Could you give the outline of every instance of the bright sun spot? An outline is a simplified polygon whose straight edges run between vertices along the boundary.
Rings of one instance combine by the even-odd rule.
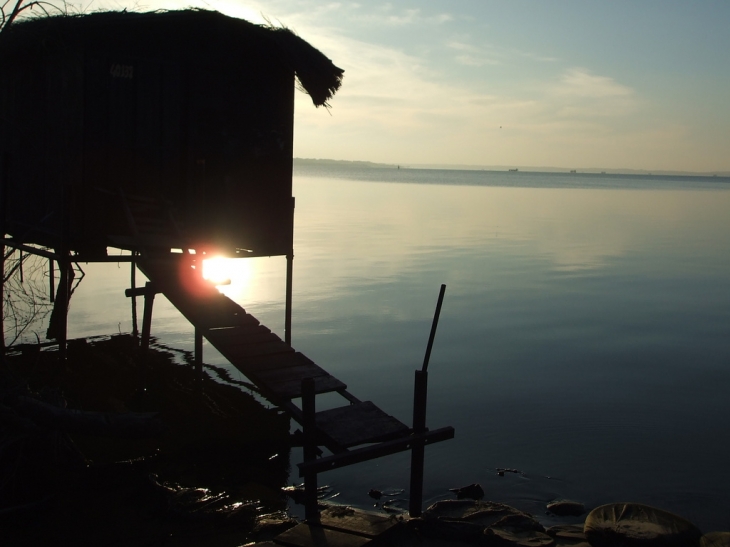
[[[203,277],[208,280],[217,285],[236,285],[240,286],[249,284],[252,273],[250,259],[215,257],[203,260]]]
[[[203,277],[217,285],[230,283],[232,279],[233,268],[232,259],[220,257],[203,260]]]

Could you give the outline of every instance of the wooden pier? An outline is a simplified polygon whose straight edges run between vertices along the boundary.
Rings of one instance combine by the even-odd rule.
[[[304,355],[294,349],[240,306],[222,294],[187,260],[168,260],[139,260],[138,267],[150,280],[144,288],[126,291],[128,296],[144,295],[145,299],[142,339],[143,347],[149,342],[154,295],[161,292],[176,307],[195,328],[195,358],[198,374],[202,379],[202,339],[206,338],[226,359],[252,382],[264,397],[289,413],[303,428],[298,438],[304,448],[304,462],[299,464],[300,476],[304,478],[307,521],[318,521],[316,494],[318,473],[407,450],[412,450],[410,516],[419,516],[421,511],[423,471],[423,446],[452,438],[455,432],[451,426],[429,431],[425,426],[426,404],[426,370],[416,371],[416,383],[413,428],[386,413],[370,401],[362,401],[347,390],[347,386]],[[344,398],[344,406],[316,412],[316,395],[335,392]],[[332,454],[322,457],[321,445]],[[427,353],[428,358],[435,328],[436,319]],[[302,406],[294,404],[298,398]]]

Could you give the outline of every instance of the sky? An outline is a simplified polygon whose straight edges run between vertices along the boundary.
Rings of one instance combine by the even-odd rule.
[[[296,93],[294,157],[359,160],[410,165],[425,164],[666,170],[706,172],[730,170],[730,4],[727,0],[688,2],[681,0],[552,0],[423,0],[363,1],[267,0],[95,0],[86,8],[177,9],[191,6],[211,9],[259,23],[269,22],[291,28],[345,70],[343,85],[328,109],[314,107],[306,94]]]

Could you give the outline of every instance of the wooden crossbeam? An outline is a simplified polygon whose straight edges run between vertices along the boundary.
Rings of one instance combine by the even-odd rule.
[[[454,437],[454,428],[450,426],[423,433],[412,435],[398,439],[384,442],[374,445],[352,450],[318,459],[313,461],[297,464],[299,468],[299,476],[302,477],[309,473],[319,473],[397,453],[411,449],[415,443],[422,443],[426,445],[451,439]]]

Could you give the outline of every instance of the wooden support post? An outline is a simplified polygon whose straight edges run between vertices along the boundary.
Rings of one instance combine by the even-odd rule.
[[[155,292],[153,287],[152,282],[146,282],[144,298],[143,323],[142,329],[141,348],[146,351],[149,347],[151,331],[152,310],[155,296]]]
[[[53,258],[49,258],[49,286],[50,302],[53,303],[55,302],[55,263]]]
[[[2,238],[2,245],[0,245],[0,273],[2,276],[0,279],[0,331],[2,355],[4,356],[5,350],[4,327],[4,311],[5,307],[4,292],[5,266],[6,259],[5,254],[6,223],[7,205],[8,167],[8,153],[3,153],[0,157],[0,235]]]
[[[131,301],[132,323],[132,331],[135,341],[139,336],[137,316],[136,286],[136,260],[135,262],[136,251],[132,251],[132,256],[130,278],[132,292]]]
[[[286,284],[285,322],[285,343],[291,347],[292,339],[291,330],[292,308],[293,278],[293,262],[294,254],[293,245],[294,223],[295,199],[293,196],[291,199],[291,234],[290,234],[292,245],[290,252],[286,256],[287,263]]]
[[[423,441],[414,441],[411,451],[410,499],[409,504],[409,514],[412,518],[419,517],[422,512],[422,505],[425,449]],[[413,416],[413,431],[416,435],[426,433],[427,384],[428,378],[427,371],[415,370],[415,378]]]
[[[70,291],[72,280],[70,273],[71,264],[68,256],[68,252],[64,250],[62,257],[59,261],[60,276],[59,285],[59,294],[60,302],[56,302],[53,306],[60,306],[59,311],[60,317],[58,325],[59,329],[57,338],[59,346],[59,359],[61,363],[65,363],[67,356],[68,309],[70,297]],[[67,248],[64,244],[64,249]]]
[[[4,230],[3,228],[2,243],[0,246],[0,273],[2,274],[2,278],[0,278],[0,338],[2,339],[0,342],[0,349],[2,352],[3,357],[5,353],[4,320],[4,288],[5,266],[5,243],[4,245],[5,237]],[[0,225],[3,225],[2,220],[0,220]]]
[[[313,378],[306,378],[302,380],[302,404],[304,441],[303,448],[303,459],[305,463],[316,460],[317,456],[317,444],[316,421],[315,414],[316,410],[315,399],[315,384]],[[307,522],[314,523],[319,521],[319,515],[317,493],[317,472],[307,472],[304,476],[304,482],[305,518]]]
[[[293,275],[293,252],[286,256],[287,263],[286,286],[285,322],[285,343],[291,346],[291,327],[292,305],[292,299],[293,283],[292,279]]]
[[[203,370],[203,338],[202,329],[195,327],[194,342],[194,351],[195,373],[196,389],[198,394],[202,394]]]

